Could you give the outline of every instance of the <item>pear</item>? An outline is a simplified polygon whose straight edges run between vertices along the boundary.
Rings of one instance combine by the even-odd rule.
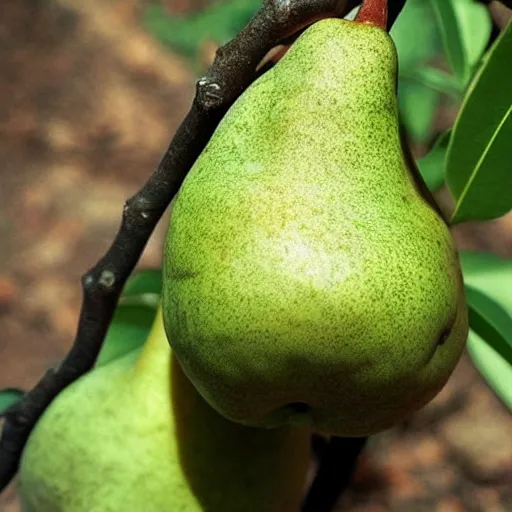
[[[24,512],[244,512],[252,510],[260,512],[296,512],[303,494],[309,451],[309,435],[305,429],[260,430],[235,424],[223,418],[208,406],[185,377],[170,350],[159,314],[145,346],[90,372],[62,392],[51,405],[37,424],[23,453],[20,470],[20,492]]]
[[[324,19],[305,30],[282,59],[247,89],[228,111],[182,185],[174,206],[165,248],[163,309],[165,326],[174,351],[185,372],[204,398],[224,416],[242,424],[270,427],[285,424],[306,424],[321,432],[343,436],[366,436],[394,426],[430,401],[445,384],[461,355],[469,328],[457,251],[449,230],[401,143],[397,106],[397,54],[391,38],[385,30],[369,22]]]

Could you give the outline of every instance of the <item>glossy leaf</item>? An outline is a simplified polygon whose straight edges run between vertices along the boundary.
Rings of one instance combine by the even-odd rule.
[[[470,327],[475,333],[483,339],[498,353],[507,361],[512,365],[512,316],[496,302],[486,294],[467,285],[465,290],[468,307],[469,321]]]
[[[512,207],[512,160],[510,156],[510,143],[512,136],[512,69],[510,63],[512,52],[512,23],[497,40],[490,51],[483,65],[469,89],[462,108],[454,127],[452,139],[447,153],[447,183],[456,201],[456,207],[452,217],[453,223],[469,220],[486,220],[499,217],[507,213]]]
[[[6,388],[1,390],[0,391],[0,416],[11,406],[18,402],[24,395],[24,391],[19,389],[13,388]]]
[[[470,331],[467,346],[468,352],[476,368],[488,384],[507,407],[512,411],[512,368],[508,362],[504,359],[485,341],[472,331]]]
[[[484,292],[496,301],[512,315],[512,259],[502,258],[496,255],[482,252],[463,251],[459,254],[465,283]]]
[[[462,252],[460,255],[464,279],[466,284],[490,297],[512,317],[512,259],[503,259],[492,254],[473,252]],[[474,332],[470,332],[468,343],[468,351],[476,367],[499,397],[512,409],[512,366],[483,339]]]
[[[434,191],[440,188],[444,184],[445,170],[445,160],[451,133],[450,131],[446,131],[439,137],[434,145],[427,155],[418,160],[417,164],[421,174],[430,191]]]

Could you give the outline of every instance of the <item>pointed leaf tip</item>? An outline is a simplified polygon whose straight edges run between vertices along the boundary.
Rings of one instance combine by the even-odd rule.
[[[364,0],[355,20],[356,22],[374,25],[383,29],[383,30],[387,30],[388,4],[388,0]]]

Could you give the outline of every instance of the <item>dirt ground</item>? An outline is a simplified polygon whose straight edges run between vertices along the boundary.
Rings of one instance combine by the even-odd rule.
[[[191,102],[195,77],[185,61],[159,45],[140,27],[141,0],[1,0],[0,13],[0,389],[7,386],[30,388],[48,367],[58,362],[67,351],[74,336],[81,297],[79,278],[104,253],[118,227],[123,202],[136,191],[154,167]],[[355,512],[502,512],[512,511],[512,418],[464,357],[442,394],[408,423],[373,438],[360,462],[354,484],[339,503],[338,511]],[[456,235],[460,248],[483,249],[512,257],[512,220],[510,216],[499,222],[458,227]],[[141,266],[158,266],[165,226],[163,222],[144,253]],[[0,497],[0,512],[19,512],[14,485]],[[181,11],[187,11],[187,0],[167,2]],[[447,202],[446,193],[439,200]]]

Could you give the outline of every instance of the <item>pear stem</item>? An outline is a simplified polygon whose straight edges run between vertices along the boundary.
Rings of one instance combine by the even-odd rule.
[[[356,22],[374,25],[385,30],[387,29],[388,5],[388,0],[364,0],[355,20]]]

